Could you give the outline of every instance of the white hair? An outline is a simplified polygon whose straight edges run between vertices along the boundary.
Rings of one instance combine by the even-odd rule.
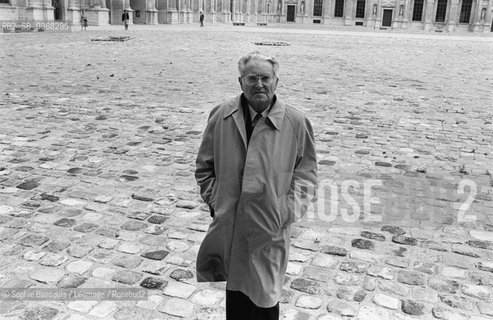
[[[278,70],[279,68],[279,64],[277,60],[273,57],[265,55],[257,51],[254,51],[240,58],[238,62],[238,68],[240,75],[243,75],[243,71],[250,60],[260,60],[270,62],[273,68],[273,70],[274,76],[277,77]]]

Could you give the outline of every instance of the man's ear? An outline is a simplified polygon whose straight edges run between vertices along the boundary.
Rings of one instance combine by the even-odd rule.
[[[242,88],[242,78],[240,77],[238,77],[239,85],[240,83],[240,88]]]

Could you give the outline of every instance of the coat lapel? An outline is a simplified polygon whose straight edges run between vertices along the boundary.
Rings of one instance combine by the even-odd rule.
[[[230,110],[228,111],[224,117],[224,119],[225,119],[230,116],[232,117],[241,136],[244,144],[245,149],[247,149],[247,136],[245,126],[245,121],[242,109],[241,108],[241,95],[234,100],[234,103],[230,106]]]
[[[276,101],[272,107],[267,117],[272,125],[276,130],[280,131],[285,114],[285,108],[283,104],[276,99]]]

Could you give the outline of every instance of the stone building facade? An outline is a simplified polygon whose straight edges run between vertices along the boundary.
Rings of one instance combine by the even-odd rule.
[[[204,11],[207,23],[234,23],[247,24],[270,23],[315,24],[327,26],[351,26],[378,29],[401,29],[450,32],[458,31],[483,32],[493,32],[492,18],[493,0],[0,0],[0,20],[26,20],[69,21],[76,25],[80,25],[80,10],[85,9],[89,25],[121,24],[121,16],[124,9],[130,11],[131,23],[146,24],[162,24],[195,23],[199,21],[199,12]]]

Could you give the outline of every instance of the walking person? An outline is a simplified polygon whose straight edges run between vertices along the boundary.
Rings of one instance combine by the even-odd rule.
[[[81,12],[81,31],[86,31],[88,24],[87,19],[87,15],[84,9],[82,9]]]
[[[276,59],[257,52],[253,52],[241,58],[238,63],[240,86],[243,92],[233,99],[216,106],[210,113],[197,156],[195,176],[203,199],[209,207],[213,219],[198,252],[196,265],[198,282],[226,281],[226,320],[279,320],[279,304],[289,256],[291,224],[304,214],[314,193],[317,180],[317,165],[313,131],[309,120],[298,109],[285,105],[275,94],[278,82],[278,63]]]
[[[124,10],[122,16],[122,21],[124,25],[126,31],[127,30],[128,30],[129,19],[129,15],[127,10]]]
[[[200,11],[200,17],[199,15],[200,21],[200,27],[204,27],[204,22],[203,24],[205,16],[204,15],[203,11]]]

